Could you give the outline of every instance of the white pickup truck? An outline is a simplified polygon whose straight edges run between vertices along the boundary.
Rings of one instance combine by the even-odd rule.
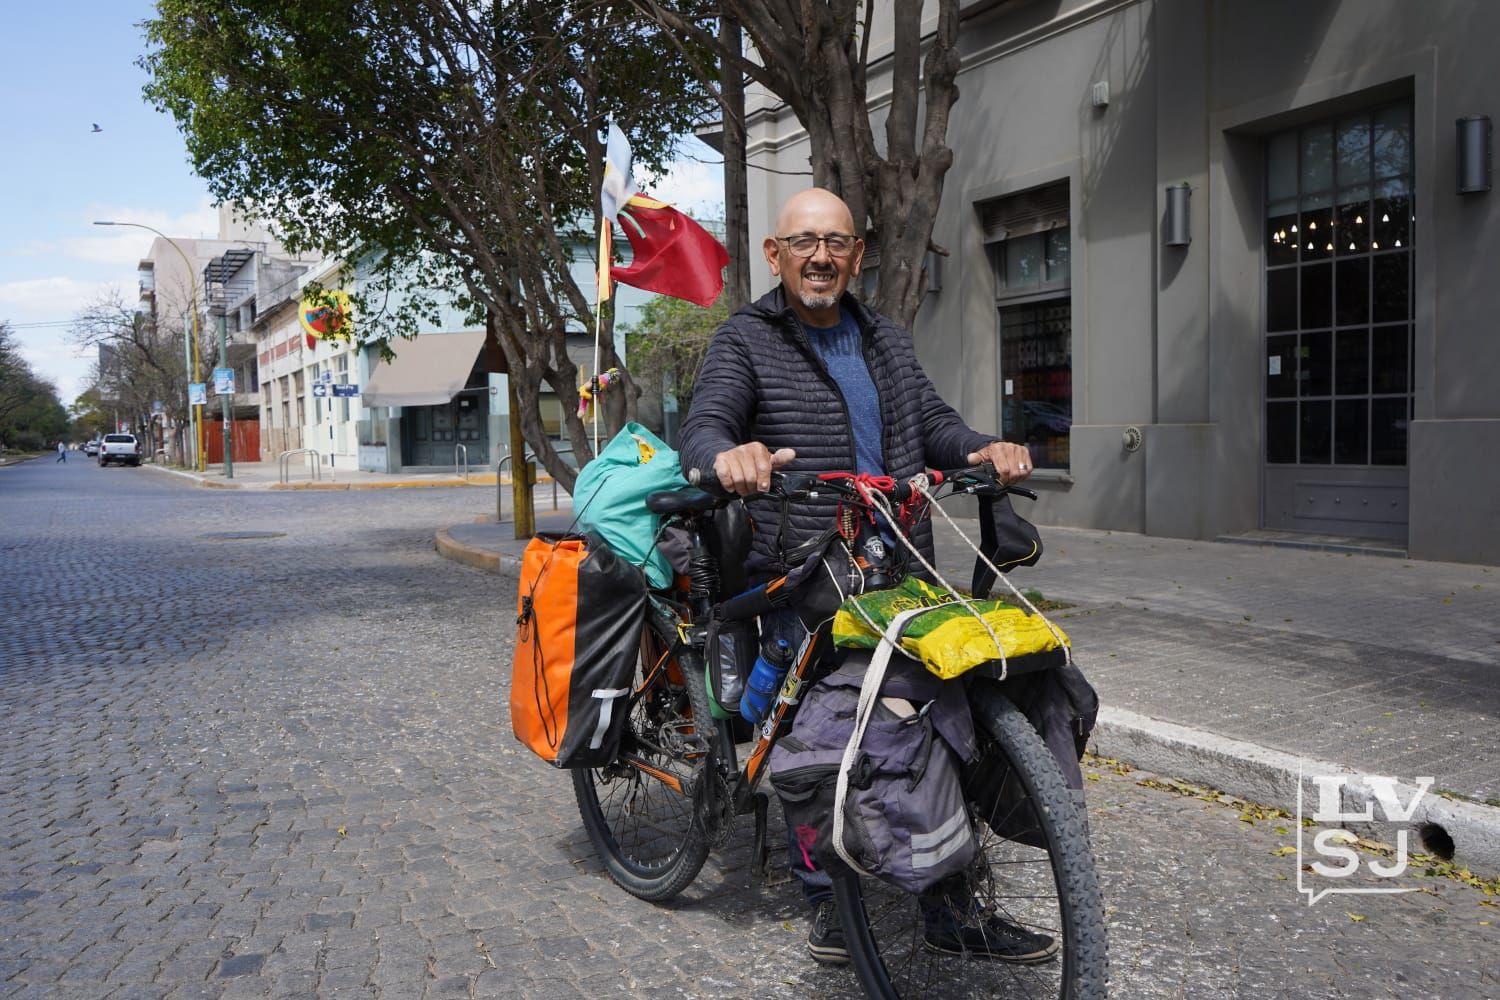
[[[141,452],[140,445],[136,437],[130,434],[117,433],[105,435],[100,444],[98,454],[98,463],[102,468],[114,460],[135,466],[141,465]]]

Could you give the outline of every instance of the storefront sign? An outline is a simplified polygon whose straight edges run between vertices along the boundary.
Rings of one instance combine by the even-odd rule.
[[[318,339],[349,339],[352,335],[352,316],[349,296],[343,291],[324,291],[319,296],[302,299],[298,313],[299,321],[304,331],[308,349],[314,349]]]

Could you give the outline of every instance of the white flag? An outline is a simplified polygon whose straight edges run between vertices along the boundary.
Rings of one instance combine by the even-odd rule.
[[[601,204],[604,218],[612,222],[636,190],[632,178],[632,152],[626,136],[610,118],[608,129],[606,160],[601,196]]]

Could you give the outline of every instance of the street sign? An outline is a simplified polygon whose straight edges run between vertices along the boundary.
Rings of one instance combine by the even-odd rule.
[[[190,383],[188,387],[188,401],[190,405],[206,405],[206,383]]]
[[[329,387],[326,383],[316,382],[311,386],[312,396],[316,398],[326,398],[329,394]]]
[[[235,390],[235,374],[233,368],[223,367],[215,367],[213,371],[214,390],[216,395],[233,394]]]
[[[356,397],[360,395],[359,386],[351,384],[335,384],[331,386],[333,396],[338,397]]]
[[[315,382],[323,384],[333,384],[333,372],[330,370],[321,372],[315,377]]]
[[[154,400],[152,406],[152,412],[160,414],[164,412],[164,402],[160,400]]]

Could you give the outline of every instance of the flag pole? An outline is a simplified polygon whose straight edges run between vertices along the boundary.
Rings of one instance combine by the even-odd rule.
[[[604,302],[610,298],[609,282],[612,251],[611,247],[612,223],[606,214],[601,218],[600,227],[599,258],[595,318],[596,322],[593,367],[590,383],[592,410],[593,449],[596,456],[599,449],[599,415],[602,385],[599,381],[602,325],[602,307]]]

